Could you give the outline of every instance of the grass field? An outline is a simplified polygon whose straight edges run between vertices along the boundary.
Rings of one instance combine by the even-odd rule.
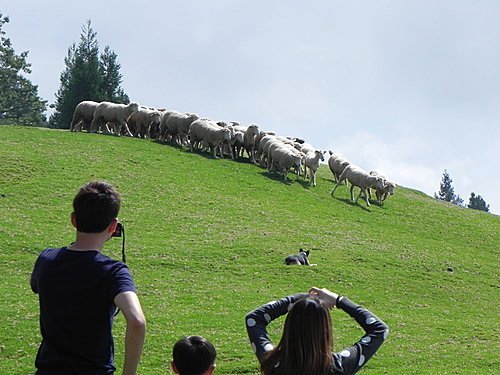
[[[34,372],[34,360],[40,340],[37,296],[30,291],[29,278],[37,254],[46,247],[67,245],[74,239],[74,232],[69,220],[72,199],[79,186],[91,179],[106,179],[121,191],[123,200],[120,218],[126,228],[127,262],[132,271],[148,323],[147,339],[139,374],[167,374],[173,343],[184,334],[199,334],[211,339],[218,351],[217,374],[258,374],[258,366],[246,336],[243,318],[247,312],[265,302],[316,286],[329,288],[369,308],[390,326],[391,333],[386,343],[361,372],[367,374],[499,374],[500,326],[498,260],[500,247],[500,217],[434,200],[420,192],[402,187],[382,206],[350,203],[348,190],[344,185],[331,198],[332,178],[327,166],[320,169],[316,189],[290,175],[292,181],[286,184],[252,164],[227,160],[216,160],[178,148],[144,140],[34,128],[0,126],[0,317],[0,374],[29,374]],[[353,321],[340,311],[332,311],[335,330],[335,351],[358,340],[362,332]],[[288,267],[283,264],[284,257],[302,248],[311,249],[311,260],[318,267]],[[124,319],[118,316],[115,326],[117,368],[122,368]],[[121,255],[121,240],[115,239],[107,244],[104,253],[118,259]],[[276,341],[280,335],[283,319],[270,325],[271,335]]]

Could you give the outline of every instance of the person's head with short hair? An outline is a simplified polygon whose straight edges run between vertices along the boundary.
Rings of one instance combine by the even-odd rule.
[[[214,346],[206,339],[200,336],[188,336],[177,341],[174,346],[172,355],[173,357],[171,364],[174,373],[181,375],[209,375],[213,373],[215,369],[216,350]]]
[[[331,355],[333,339],[331,319],[328,309],[321,300],[314,298],[307,298],[295,302],[287,314],[281,339],[275,348],[265,353],[264,359],[261,363],[261,370],[263,374],[328,374],[333,360]],[[279,370],[275,369],[279,362]]]
[[[117,218],[120,208],[121,201],[119,192],[113,186],[106,182],[102,181],[92,181],[87,183],[80,188],[73,201],[73,212],[72,216],[74,220],[74,224],[78,232],[87,233],[99,233],[104,231]]]

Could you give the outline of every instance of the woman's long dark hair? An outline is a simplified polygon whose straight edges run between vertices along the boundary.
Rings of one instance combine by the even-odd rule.
[[[266,353],[261,363],[261,372],[265,375],[329,375],[332,365],[332,328],[330,315],[328,310],[319,299],[308,298],[296,302],[286,316],[282,338],[276,348]]]

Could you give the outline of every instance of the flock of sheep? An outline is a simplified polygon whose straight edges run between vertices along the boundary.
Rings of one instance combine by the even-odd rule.
[[[259,164],[270,172],[279,173],[286,182],[289,170],[306,179],[309,175],[310,185],[316,186],[316,172],[326,152],[317,149],[300,138],[279,136],[272,132],[260,131],[256,123],[245,127],[237,122],[214,121],[191,113],[185,113],[172,110],[150,108],[131,103],[127,105],[107,102],[82,101],[76,106],[69,131],[101,132],[105,134],[126,135],[132,137],[149,138],[189,147],[191,151],[197,150],[210,151],[215,159],[218,155],[222,158],[226,156],[234,160],[244,156],[245,151],[251,162]],[[393,194],[396,185],[380,172],[375,170],[368,172],[352,164],[342,156],[329,151],[328,164],[336,183],[331,193],[332,197],[341,182],[347,181],[351,184],[350,188],[351,200],[354,200],[352,188],[357,187],[361,189],[356,201],[363,195],[368,207],[371,196],[370,190],[374,189],[378,203],[381,204],[388,196]]]

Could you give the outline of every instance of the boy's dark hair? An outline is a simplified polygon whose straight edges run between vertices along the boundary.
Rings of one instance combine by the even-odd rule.
[[[173,349],[173,361],[180,375],[199,375],[205,372],[214,364],[216,357],[216,351],[213,345],[206,339],[200,336],[189,336],[183,338],[176,342]]]
[[[113,186],[106,182],[100,181],[91,181],[81,187],[79,191],[76,195],[73,201],[73,208],[76,221],[76,227],[79,232],[90,233],[97,233],[101,232],[107,228],[114,218],[118,216],[121,202],[120,195]]]

